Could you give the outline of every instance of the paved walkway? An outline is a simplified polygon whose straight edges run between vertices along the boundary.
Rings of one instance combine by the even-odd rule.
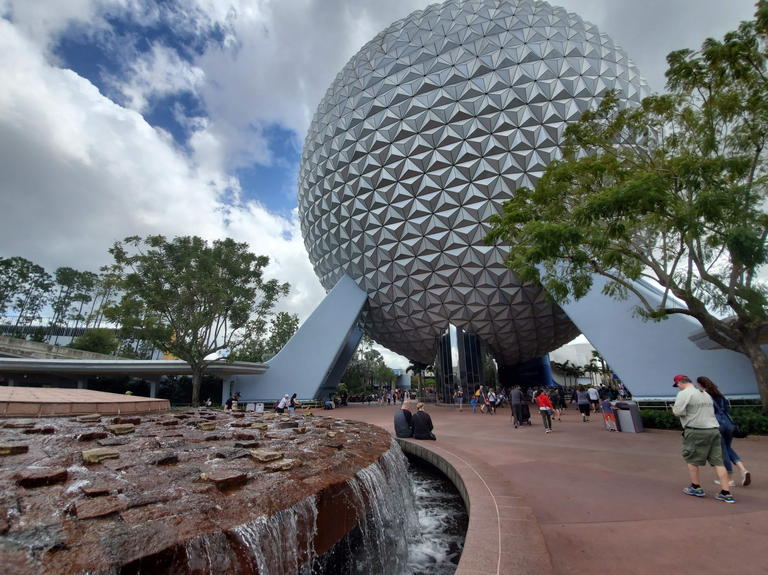
[[[428,405],[438,441],[422,443],[482,459],[509,482],[532,510],[542,531],[557,574],[579,574],[587,572],[632,574],[691,573],[701,574],[735,572],[743,575],[768,572],[768,438],[762,437],[735,440],[734,447],[752,474],[752,486],[732,488],[737,504],[729,505],[712,498],[719,488],[712,481],[717,477],[712,469],[702,470],[702,483],[708,497],[700,499],[684,495],[682,489],[691,482],[680,453],[680,432],[654,430],[641,434],[607,432],[598,418],[584,424],[574,408],[568,409],[562,423],[555,423],[552,434],[545,434],[541,421],[534,412],[533,427],[513,428],[508,407],[491,416],[451,407]],[[394,406],[353,405],[322,414],[374,423],[392,432]]]

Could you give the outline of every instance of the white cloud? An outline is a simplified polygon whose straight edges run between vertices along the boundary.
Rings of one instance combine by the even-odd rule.
[[[295,286],[290,297],[280,306],[306,317],[325,294],[312,271],[299,233],[296,213],[289,218],[276,217],[254,201],[229,207],[220,200],[238,189],[238,182],[223,172],[212,171],[196,165],[179,152],[138,113],[114,104],[84,78],[47,64],[41,52],[8,22],[0,19],[0,194],[6,207],[1,248],[4,255],[22,255],[50,269],[64,265],[93,270],[110,261],[107,249],[113,241],[135,234],[162,233],[169,236],[195,233],[209,239],[230,236],[249,243],[254,251],[272,257],[269,273]]]
[[[141,113],[147,111],[148,101],[151,97],[161,97],[187,91],[196,92],[197,88],[203,84],[205,77],[203,70],[182,59],[177,51],[155,42],[149,51],[142,55],[130,64],[130,71],[126,79],[112,76],[110,80],[125,97],[127,106]]]

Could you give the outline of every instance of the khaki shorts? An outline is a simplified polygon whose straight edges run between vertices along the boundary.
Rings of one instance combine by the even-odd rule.
[[[683,447],[682,451],[684,460],[689,464],[701,467],[708,463],[714,466],[724,466],[721,444],[721,436],[718,428],[700,430],[696,429],[685,429],[683,433]]]

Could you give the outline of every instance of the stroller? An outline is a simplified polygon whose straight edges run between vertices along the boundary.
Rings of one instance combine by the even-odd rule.
[[[531,420],[530,410],[528,405],[527,403],[523,403],[521,412],[522,416],[522,424],[523,424],[527,423],[530,427],[532,425]]]

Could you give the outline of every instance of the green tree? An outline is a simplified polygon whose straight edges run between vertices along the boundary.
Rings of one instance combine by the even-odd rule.
[[[20,279],[13,304],[13,310],[18,314],[15,326],[17,327],[29,325],[41,319],[41,312],[49,302],[51,293],[54,283],[52,278],[42,267],[22,258],[17,258],[20,260],[17,270]]]
[[[768,3],[760,0],[756,21],[743,23],[738,31],[727,34],[723,41],[707,40],[700,51],[682,50],[669,54],[667,77],[670,94],[649,96],[636,108],[621,107],[614,94],[608,94],[598,106],[566,129],[562,160],[551,163],[534,190],[522,188],[504,206],[503,214],[492,216],[487,243],[510,242],[507,263],[521,281],[540,281],[555,301],[578,300],[591,290],[594,274],[608,279],[603,294],[622,299],[633,293],[641,302],[634,310],[642,319],[660,321],[672,314],[685,314],[699,321],[709,338],[723,347],[746,355],[752,363],[764,408],[768,413],[768,359],[759,344],[759,333],[768,320],[766,286],[757,273],[767,261],[768,216],[764,211],[768,180],[766,148],[768,133]],[[659,306],[648,301],[635,283],[645,277],[665,290]],[[684,301],[686,307],[670,305],[668,293]]]
[[[149,236],[144,239],[133,237],[116,243],[110,251],[115,260],[116,269],[123,274],[120,284],[123,294],[120,303],[112,308],[110,315],[121,319],[124,326],[144,341],[187,362],[192,370],[192,406],[199,406],[200,386],[205,369],[213,363],[227,359],[219,355],[222,350],[236,349],[246,341],[249,333],[263,331],[275,302],[289,292],[289,284],[264,279],[264,270],[269,263],[269,257],[252,254],[247,243],[236,243],[233,239],[215,240],[211,244],[199,237],[177,237],[170,241],[162,236]]]
[[[298,315],[285,312],[278,312],[270,321],[269,337],[265,338],[263,333],[249,333],[245,342],[237,349],[231,351],[228,357],[228,361],[243,361],[257,363],[268,361],[278,353],[298,330],[299,322]]]
[[[73,340],[68,346],[70,348],[102,354],[110,354],[117,351],[119,343],[115,334],[114,330],[103,328],[95,328],[86,332],[81,336]]]
[[[417,377],[418,397],[421,398],[423,397],[422,389],[424,384],[424,379],[423,372],[431,368],[433,364],[429,363],[421,362],[411,360],[411,364],[406,368],[406,373],[411,372]]]
[[[60,267],[55,270],[54,275],[56,284],[58,287],[58,292],[51,302],[51,306],[54,314],[51,320],[48,331],[48,337],[49,341],[58,328],[65,324],[69,309],[72,304],[79,283],[79,279],[81,272],[69,267]],[[55,342],[58,340],[58,333],[56,333]]]

